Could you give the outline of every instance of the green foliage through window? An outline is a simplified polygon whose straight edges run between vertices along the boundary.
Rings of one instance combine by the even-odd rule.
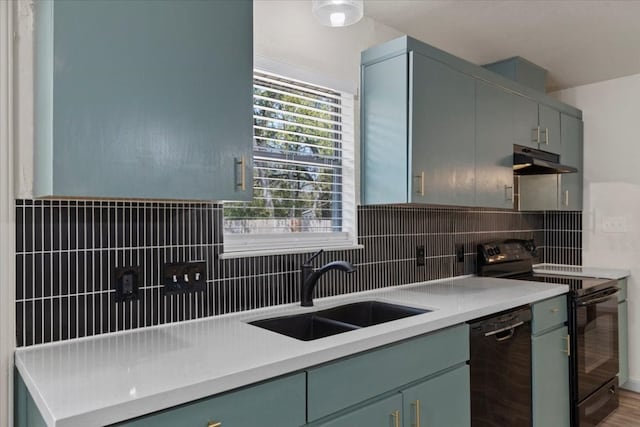
[[[327,89],[281,78],[274,75],[256,72],[254,76],[253,106],[254,136],[253,168],[254,174],[254,197],[252,202],[229,202],[224,205],[224,233],[334,232],[342,230],[342,160],[343,140],[341,94]]]

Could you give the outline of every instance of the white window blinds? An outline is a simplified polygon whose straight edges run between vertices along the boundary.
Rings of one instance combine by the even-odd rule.
[[[350,239],[353,244],[355,214],[354,177],[353,96],[263,72],[254,72],[253,110],[254,132],[253,166],[254,170],[254,198],[252,202],[225,202],[224,209],[225,252],[236,250],[258,250],[278,247],[278,241],[289,246],[294,239],[297,245],[313,247],[344,244]]]

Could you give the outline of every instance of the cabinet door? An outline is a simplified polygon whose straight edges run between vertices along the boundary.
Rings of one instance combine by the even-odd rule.
[[[400,427],[402,420],[402,397],[399,393],[387,398],[361,407],[338,417],[327,421],[317,423],[309,424],[309,427]]]
[[[567,353],[568,343],[568,331],[566,326],[542,335],[532,337],[532,373],[533,423],[534,427],[547,427],[551,426],[558,427],[569,426],[570,420],[569,381],[569,358]]]
[[[561,147],[560,154],[562,163],[567,165],[576,167],[579,171],[576,173],[564,174],[560,175],[560,182],[559,201],[558,205],[561,210],[582,210],[583,184],[583,121],[565,114],[561,114]]]
[[[407,117],[408,105],[407,83],[408,63],[407,55],[403,54],[386,60],[365,66],[362,70],[362,129],[363,135],[361,171],[362,204],[407,203],[410,190],[407,147],[408,141]]]
[[[403,391],[403,427],[423,426],[434,427],[459,427],[470,426],[471,421],[470,406],[470,387],[469,366],[465,365],[454,370],[438,376]]]
[[[539,146],[541,150],[547,151],[559,154],[561,145],[560,142],[560,113],[556,110],[544,104],[539,104],[538,109],[539,123],[541,131],[541,142]]]
[[[305,423],[305,406],[306,402],[305,387],[305,374],[298,374],[240,390],[164,411],[117,425],[129,427],[165,426],[198,427],[206,426],[208,422],[220,422],[222,426],[262,426],[299,427]]]
[[[619,385],[623,385],[628,381],[629,377],[628,341],[628,301],[623,301],[618,304],[618,322],[619,344]]]
[[[475,161],[475,189],[476,205],[482,207],[513,208],[513,142],[514,138],[512,122],[513,112],[511,103],[514,96],[498,87],[476,80],[476,138]]]
[[[475,199],[475,122],[475,83],[474,79],[439,62],[416,53],[411,53],[412,66],[410,70],[410,147],[412,171],[412,202],[462,206],[473,206]]]
[[[514,144],[535,148],[539,148],[538,140],[543,137],[538,135],[538,103],[532,100],[515,94],[512,97],[513,119]]]
[[[252,192],[252,2],[247,0],[195,1],[98,0],[92,1],[38,1],[36,92],[37,97],[34,195],[41,196],[220,200],[250,199]]]

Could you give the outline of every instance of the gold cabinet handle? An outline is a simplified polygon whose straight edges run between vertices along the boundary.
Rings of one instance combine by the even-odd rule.
[[[554,308],[550,309],[550,312],[555,314],[556,313],[560,312],[559,311],[559,308]]]
[[[245,157],[241,156],[240,160],[236,159],[236,164],[240,169],[240,182],[235,185],[242,191],[246,191],[246,184]]]
[[[394,427],[400,427],[400,412],[399,410],[395,410],[391,415],[394,419]]]
[[[421,401],[417,400],[411,404],[414,408],[415,412],[415,423],[412,423],[412,427],[421,427],[420,414],[421,416],[420,403],[420,402]]]
[[[416,193],[423,197],[424,197],[425,193],[425,173],[423,170],[420,174],[415,176],[415,178],[420,180],[420,183],[419,190],[416,191]]]
[[[535,137],[534,142],[538,144],[540,143],[540,136],[541,130],[540,126],[538,126],[533,130]]]
[[[218,421],[210,421],[207,425],[207,427],[220,427],[222,426],[222,422]]]
[[[504,185],[505,195],[505,201],[511,201],[512,204],[514,201],[514,195],[513,186],[510,186]],[[512,195],[508,196],[508,192],[510,189],[511,194]]]
[[[564,193],[564,206],[569,206],[569,190],[565,190]]]
[[[566,350],[563,350],[563,352],[567,354],[567,357],[570,357],[571,354],[570,349],[571,349],[570,344],[570,335],[568,335],[564,338],[566,341]]]
[[[547,128],[545,128],[545,144],[549,145],[549,129]]]

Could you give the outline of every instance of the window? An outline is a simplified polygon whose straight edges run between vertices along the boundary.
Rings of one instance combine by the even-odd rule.
[[[254,134],[253,164],[254,176],[254,197],[252,202],[224,202],[224,232],[225,252],[249,252],[282,251],[286,249],[310,250],[321,247],[349,247],[355,244],[354,138],[353,96],[326,88],[284,78],[274,74],[255,71],[254,75],[253,106]]]

